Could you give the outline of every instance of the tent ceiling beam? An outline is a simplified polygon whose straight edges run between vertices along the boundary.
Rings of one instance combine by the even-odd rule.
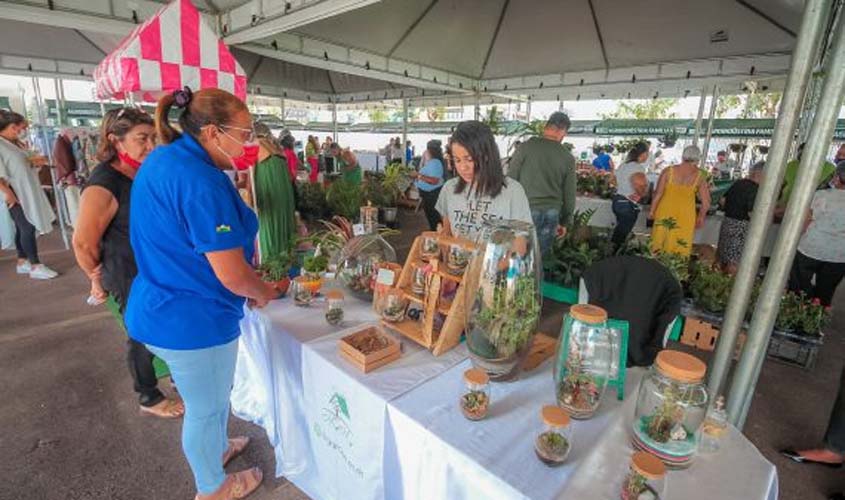
[[[95,43],[87,36],[83,32],[78,29],[74,29],[73,31],[90,45],[104,56],[108,55],[106,51],[105,51],[99,46]]]
[[[301,26],[357,9],[372,4],[377,3],[382,0],[295,0],[287,2],[274,2],[270,5],[265,6],[263,0],[253,0],[220,15],[221,24],[224,28],[226,44],[239,44],[253,41],[269,37],[281,32],[289,31]]]
[[[81,10],[77,1],[73,8],[62,7],[61,4],[70,2],[53,2],[54,7],[52,10],[46,6],[39,6],[5,2],[0,3],[0,18],[23,22],[33,23],[65,28],[106,33],[125,36],[136,26],[131,17],[131,11],[124,9],[130,17],[123,17],[109,14],[116,11],[114,1],[110,0],[106,2],[97,2],[106,5],[107,10],[104,12],[93,9],[87,10]],[[160,5],[145,1],[158,9]]]
[[[767,22],[794,38],[796,37],[796,33],[773,18],[760,9],[745,0],[735,0],[737,4],[741,5],[756,15],[767,21]]]
[[[395,52],[428,14],[431,10],[437,3],[440,0],[431,0],[430,4],[426,8],[422,13],[409,27],[391,48],[386,55],[391,58]]]
[[[498,37],[510,2],[510,0],[505,0],[502,6],[493,35],[492,35],[478,78],[482,78],[485,72]]]
[[[587,0],[595,29],[601,52],[605,68],[609,68],[610,66],[604,41],[602,33],[600,28],[598,19],[593,2],[593,0]]]
[[[312,67],[379,80],[405,86],[409,86],[433,90],[462,93],[470,91],[476,81],[470,78],[421,65],[364,52],[309,38],[300,35],[280,34],[273,41],[272,47],[254,43],[239,45],[238,48],[271,58]]]

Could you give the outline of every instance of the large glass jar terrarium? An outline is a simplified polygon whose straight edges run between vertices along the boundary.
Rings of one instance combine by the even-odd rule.
[[[477,241],[477,250],[463,278],[469,294],[475,297],[467,313],[467,343],[473,365],[487,372],[492,380],[506,380],[515,376],[535,334],[541,308],[541,298],[539,286],[539,253],[534,226],[526,222],[511,220],[486,222]]]
[[[576,304],[571,307],[564,319],[563,333],[559,340],[554,373],[557,404],[575,419],[588,419],[597,411],[609,379],[612,377],[613,363],[617,354],[612,335],[606,326],[607,312],[599,307],[586,304]]]
[[[669,468],[686,468],[691,464],[698,449],[700,430],[706,414],[708,395],[703,381],[706,371],[706,365],[692,355],[672,350],[664,350],[658,354],[653,366],[640,385],[633,427],[633,443],[636,448],[653,454],[661,459]]]
[[[375,287],[377,274],[381,264],[396,261],[396,254],[392,246],[388,243],[378,234],[366,234],[350,239],[336,256],[337,275],[340,281],[353,296],[368,301],[372,300]]]

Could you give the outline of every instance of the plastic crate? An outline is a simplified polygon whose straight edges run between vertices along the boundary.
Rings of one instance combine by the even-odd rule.
[[[541,288],[542,296],[545,298],[568,304],[574,304],[578,303],[578,288],[569,288],[549,282],[543,281],[541,284]]]
[[[821,336],[813,337],[775,330],[772,333],[767,352],[767,357],[775,361],[809,370],[813,369],[817,360],[819,350],[824,341]]]

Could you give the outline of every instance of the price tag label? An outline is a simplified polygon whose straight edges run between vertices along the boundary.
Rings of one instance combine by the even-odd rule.
[[[362,224],[358,223],[353,225],[353,232],[354,236],[358,236],[366,234],[365,230],[365,226]]]
[[[392,269],[380,268],[377,277],[377,284],[392,286],[394,282],[395,277],[395,273]]]

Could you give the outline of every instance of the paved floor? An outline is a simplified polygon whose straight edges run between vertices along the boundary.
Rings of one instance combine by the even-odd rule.
[[[115,500],[190,499],[194,493],[191,475],[179,447],[180,422],[140,416],[134,400],[124,358],[124,338],[104,308],[86,306],[87,284],[69,252],[62,250],[60,238],[55,234],[41,239],[42,259],[63,274],[51,282],[38,282],[14,275],[14,254],[0,251],[0,385],[3,389],[0,416],[0,500],[48,500],[103,499]],[[845,479],[839,471],[789,463],[776,454],[781,446],[809,446],[820,442],[836,390],[845,352],[844,298],[841,292],[836,300],[836,316],[816,369],[811,373],[767,361],[745,432],[767,458],[778,466],[782,500],[822,500],[832,490],[845,488]],[[255,500],[306,498],[285,479],[272,479],[275,466],[273,453],[261,429],[232,417],[230,421],[230,434],[246,434],[254,439],[248,451],[229,466],[231,472],[256,464],[262,468],[266,478]],[[422,215],[406,216],[403,237],[396,242],[397,251],[403,259],[412,236],[424,225]],[[562,305],[546,302],[541,331],[559,332]]]

